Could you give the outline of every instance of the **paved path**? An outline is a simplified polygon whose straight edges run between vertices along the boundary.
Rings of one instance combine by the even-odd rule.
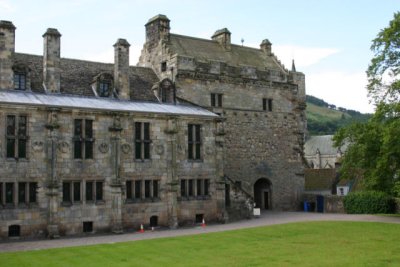
[[[282,224],[294,222],[311,221],[361,221],[376,222],[395,223],[400,224],[400,217],[379,216],[371,215],[326,214],[318,213],[293,212],[264,212],[260,217],[249,220],[245,220],[227,224],[219,224],[209,225],[204,227],[181,228],[174,230],[157,230],[153,232],[147,231],[144,233],[133,233],[101,235],[97,235],[84,237],[68,238],[63,238],[51,240],[20,241],[0,243],[0,253],[4,252],[34,250],[63,247],[81,246],[99,244],[134,241],[139,240],[178,236],[198,234],[231,230],[254,227],[268,225]]]

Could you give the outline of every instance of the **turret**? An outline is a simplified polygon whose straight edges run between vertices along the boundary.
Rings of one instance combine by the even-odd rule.
[[[264,39],[260,45],[260,49],[266,53],[267,55],[271,55],[272,53],[272,44],[268,39]]]

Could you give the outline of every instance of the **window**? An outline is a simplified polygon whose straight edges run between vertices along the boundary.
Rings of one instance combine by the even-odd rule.
[[[26,74],[21,72],[14,72],[14,89],[19,90],[26,90]]]
[[[263,98],[263,110],[266,111],[272,111],[272,99]]]
[[[14,202],[14,183],[5,183],[5,203],[8,204],[13,204]]]
[[[167,61],[166,63],[165,61],[161,63],[161,71],[164,72],[167,70]]]
[[[201,129],[200,125],[193,124],[189,124],[188,127],[188,159],[193,160],[197,160],[201,159],[201,144],[200,129]]]
[[[194,196],[200,197],[209,196],[209,179],[181,179],[180,186],[181,184],[181,197],[196,197]]]
[[[155,198],[159,198],[159,180],[136,180],[134,181],[126,181],[126,197],[128,201],[132,201],[144,199],[149,199],[153,200]],[[142,186],[144,183],[144,194],[142,194]]]
[[[137,199],[141,199],[142,197],[142,192],[141,194],[142,190],[141,188],[142,184],[142,181],[140,180],[136,180],[134,184],[135,188],[134,190],[135,194],[134,198]]]
[[[222,94],[219,94],[211,93],[211,106],[214,107],[222,107]]]
[[[26,158],[27,146],[27,116],[23,116],[7,115],[6,139],[6,143],[7,148],[6,155],[7,158]]]
[[[142,122],[136,122],[135,125],[135,159],[145,160],[146,159],[150,159],[150,142],[151,144],[150,135],[150,123]]]
[[[66,203],[70,204],[73,202],[81,202],[81,182],[77,181],[73,181],[75,182],[63,182],[63,189],[62,187],[63,195],[63,202]]]
[[[98,95],[101,97],[108,97],[110,96],[111,88],[111,82],[109,81],[101,81],[99,82]]]
[[[89,120],[75,119],[74,122],[74,159],[93,159],[93,143],[94,142],[93,135],[93,121]]]
[[[36,195],[37,193],[37,184],[36,182],[32,182],[30,183],[29,184],[29,198],[28,196],[29,203],[36,203],[37,199]]]
[[[149,180],[145,180],[145,198],[150,198],[151,196],[150,191],[151,193],[150,189],[150,187],[151,181]]]
[[[18,203],[25,203],[26,201],[26,197],[27,193],[26,190],[26,183],[24,182],[19,182],[18,185]]]
[[[103,182],[99,181],[97,181],[96,184],[96,192],[95,190],[96,197],[96,201],[102,201],[103,199]]]

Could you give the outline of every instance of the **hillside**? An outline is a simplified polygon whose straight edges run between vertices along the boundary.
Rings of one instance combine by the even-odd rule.
[[[349,124],[356,121],[361,122],[367,121],[371,116],[371,114],[364,114],[354,110],[349,110],[327,103],[321,99],[311,96],[307,95],[306,101],[307,103],[306,113],[307,117],[307,126],[309,135],[323,135],[334,134],[339,128]]]

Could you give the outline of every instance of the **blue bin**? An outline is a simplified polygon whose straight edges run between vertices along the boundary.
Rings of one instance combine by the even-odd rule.
[[[306,201],[304,201],[304,211],[307,212],[309,211],[310,204]]]

